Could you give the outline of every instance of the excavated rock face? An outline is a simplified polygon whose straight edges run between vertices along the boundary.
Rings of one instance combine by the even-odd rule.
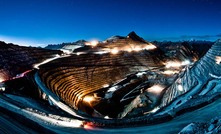
[[[182,74],[180,74],[180,76],[173,85],[167,89],[162,99],[160,106],[161,107],[167,106],[164,110],[164,112],[163,113],[171,111],[175,108],[176,108],[185,103],[186,101],[195,96],[210,95],[221,91],[221,40],[218,40],[205,55],[190,68],[189,68]],[[166,105],[170,104],[169,106]]]
[[[33,69],[33,65],[41,62],[45,60],[46,59],[53,57],[57,54],[61,54],[63,52],[59,51],[56,51],[48,50],[40,48],[28,47],[19,46],[11,44],[7,44],[3,42],[0,42],[0,82],[6,80],[10,79],[14,77],[18,74],[25,72],[25,71]]]

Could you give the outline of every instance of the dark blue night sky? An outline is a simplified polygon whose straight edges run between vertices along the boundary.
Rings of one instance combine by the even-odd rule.
[[[204,39],[211,39],[220,36],[221,32],[221,0],[0,0],[0,40],[11,40],[11,42],[29,44],[37,44],[58,43],[75,41],[81,39],[87,39],[85,40],[96,39],[103,40],[113,35],[127,35],[130,31],[134,31],[147,40],[169,40],[185,38],[198,37]]]

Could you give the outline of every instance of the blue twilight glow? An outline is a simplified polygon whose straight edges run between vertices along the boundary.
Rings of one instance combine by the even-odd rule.
[[[207,39],[209,40],[219,38],[221,31],[221,0],[0,0],[0,14],[1,18],[0,25],[0,40],[9,40],[25,44],[42,44],[68,42],[75,41],[79,39],[87,39],[85,40],[96,39],[103,40],[113,35],[125,35],[132,31],[134,31],[147,40],[170,40],[196,38],[199,39]]]

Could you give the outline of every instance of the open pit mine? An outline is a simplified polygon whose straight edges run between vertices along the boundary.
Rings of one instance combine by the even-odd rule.
[[[45,48],[26,47],[17,45],[0,42],[0,132],[7,133],[119,133],[178,133],[182,134],[189,133],[221,133],[221,39],[215,42],[201,41],[165,42],[149,42],[138,36],[134,31],[125,36],[113,36],[104,41],[89,41],[81,40],[76,42],[57,45],[50,45]]]

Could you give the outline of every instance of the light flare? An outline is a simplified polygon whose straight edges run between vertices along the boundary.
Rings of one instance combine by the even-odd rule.
[[[4,91],[3,92],[5,91],[5,87],[0,87],[0,91]]]
[[[127,52],[131,52],[134,51],[130,48],[127,48],[126,50]]]
[[[0,83],[4,81],[4,77],[3,79],[0,75]]]
[[[79,128],[83,126],[83,122],[79,120],[71,120],[70,122],[66,122],[64,121],[59,123],[62,125],[66,127],[68,127]]]
[[[184,90],[182,85],[179,84],[177,87],[179,91],[183,91]]]
[[[90,103],[90,102],[94,101],[94,97],[90,96],[85,96],[83,100],[86,102]]]
[[[78,53],[74,53],[77,55],[87,54],[87,52],[76,52]]]
[[[157,49],[156,48],[156,46],[152,44],[150,45],[148,45],[144,48],[147,50]]]
[[[178,73],[178,71],[168,70],[164,71],[161,73],[164,74],[169,75]]]
[[[107,92],[113,92],[117,90],[118,89],[117,86],[115,86],[110,88],[109,88]]]
[[[5,89],[4,83],[3,85],[0,81],[0,91],[3,91],[4,93]]]
[[[81,52],[77,52],[76,55],[80,55],[84,53]]]
[[[181,65],[181,63],[176,61],[170,61],[166,63],[166,68],[171,68],[171,67],[175,68],[179,68]]]
[[[91,41],[91,46],[97,46],[98,43],[100,43],[96,40],[92,40],[94,41]]]
[[[169,61],[166,63],[165,64],[166,68],[178,68],[182,66],[185,66],[190,64],[192,63],[188,60],[185,60],[181,62],[177,61]]]
[[[104,116],[105,119],[110,119],[110,117],[108,116]]]
[[[149,92],[157,93],[158,94],[162,92],[165,87],[166,86],[160,85],[154,85],[146,90]]]
[[[157,47],[151,44],[149,45],[144,45],[146,46],[142,45],[138,45],[130,44],[130,45],[123,47],[116,47],[112,49],[106,50],[107,49],[102,49],[107,52],[107,51],[113,54],[117,54],[119,51],[130,52],[134,51],[137,52],[144,50],[149,50],[154,49]]]
[[[103,87],[104,88],[106,88],[110,86],[108,84],[104,84]]]
[[[99,52],[94,52],[94,54],[99,54],[100,55],[108,53],[107,51],[97,51]]]
[[[89,130],[94,130],[93,123],[86,123],[83,125],[84,129]]]
[[[181,66],[182,64],[183,66],[191,64],[192,63],[188,60],[183,60],[185,61],[181,62]]]
[[[145,72],[140,72],[136,74],[137,77],[141,77],[145,74],[147,73]]]
[[[96,40],[93,40],[89,42],[84,43],[86,44],[84,45],[93,46],[94,47],[98,45],[96,44],[100,43]]]
[[[137,46],[132,49],[137,52],[142,50],[142,48]]]
[[[154,113],[160,109],[159,107],[155,107],[154,109],[149,112]]]
[[[120,51],[116,48],[112,49],[110,52],[113,54],[118,54],[119,52]]]

